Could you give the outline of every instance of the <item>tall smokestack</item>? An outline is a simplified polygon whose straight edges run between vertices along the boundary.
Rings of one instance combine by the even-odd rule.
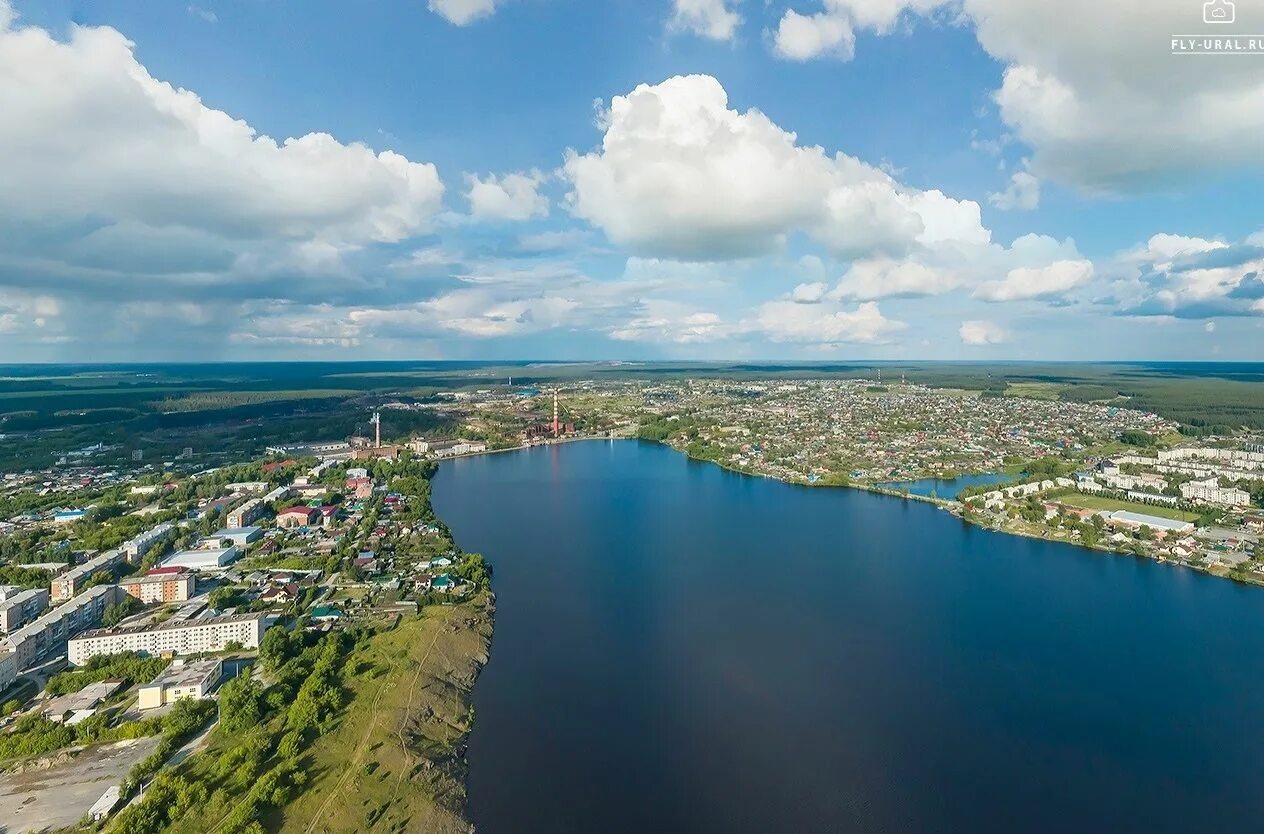
[[[556,438],[560,436],[559,412],[558,393],[558,389],[555,388],[554,392],[553,413],[553,436]]]

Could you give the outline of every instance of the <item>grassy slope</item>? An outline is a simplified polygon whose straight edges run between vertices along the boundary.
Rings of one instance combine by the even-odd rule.
[[[1079,494],[1069,494],[1056,499],[1066,505],[1095,510],[1105,510],[1109,511],[1124,510],[1183,521],[1196,521],[1199,515],[1170,507],[1119,500],[1103,496]]]
[[[369,647],[359,655],[362,670],[349,682],[355,696],[337,730],[317,740],[309,752],[315,760],[311,785],[284,810],[279,826],[267,826],[284,834],[314,834],[367,831],[396,832],[468,832],[471,828],[462,816],[465,803],[463,743],[472,721],[468,694],[487,655],[491,631],[491,609],[486,594],[459,606],[431,606],[418,618],[407,618],[395,629],[374,637]]]

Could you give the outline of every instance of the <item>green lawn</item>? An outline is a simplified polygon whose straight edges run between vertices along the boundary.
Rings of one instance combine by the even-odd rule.
[[[1066,505],[1087,509],[1109,511],[1129,511],[1182,521],[1194,522],[1200,517],[1196,514],[1166,506],[1146,504],[1100,496],[1073,493],[1058,499]]]

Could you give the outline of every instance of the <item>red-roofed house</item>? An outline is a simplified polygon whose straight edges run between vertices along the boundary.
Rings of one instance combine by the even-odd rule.
[[[282,511],[277,515],[276,524],[279,528],[287,529],[310,526],[315,523],[319,515],[317,509],[305,506],[295,506]]]

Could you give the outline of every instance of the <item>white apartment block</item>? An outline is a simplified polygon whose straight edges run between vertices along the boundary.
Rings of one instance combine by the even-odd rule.
[[[174,522],[165,522],[140,534],[122,545],[122,549],[129,562],[136,563],[154,546],[164,540],[175,528]]]
[[[271,617],[262,613],[219,617],[153,626],[140,626],[113,630],[103,629],[86,632],[68,642],[68,660],[75,665],[84,665],[91,657],[127,652],[135,652],[149,656],[177,656],[222,651],[231,643],[240,644],[243,648],[254,649],[258,647],[264,631],[270,623]]]
[[[40,588],[25,590],[9,596],[0,604],[0,633],[7,634],[17,630],[27,623],[34,621],[48,606],[50,598],[49,590]]]
[[[1199,460],[1209,460],[1241,467],[1258,469],[1264,467],[1264,452],[1229,449],[1185,447],[1169,450],[1162,450],[1157,452],[1157,456],[1160,461]]]
[[[1190,481],[1182,484],[1180,488],[1182,496],[1188,500],[1228,506],[1250,506],[1250,496],[1246,491],[1232,487],[1222,487],[1216,478],[1212,477],[1202,481]]]

